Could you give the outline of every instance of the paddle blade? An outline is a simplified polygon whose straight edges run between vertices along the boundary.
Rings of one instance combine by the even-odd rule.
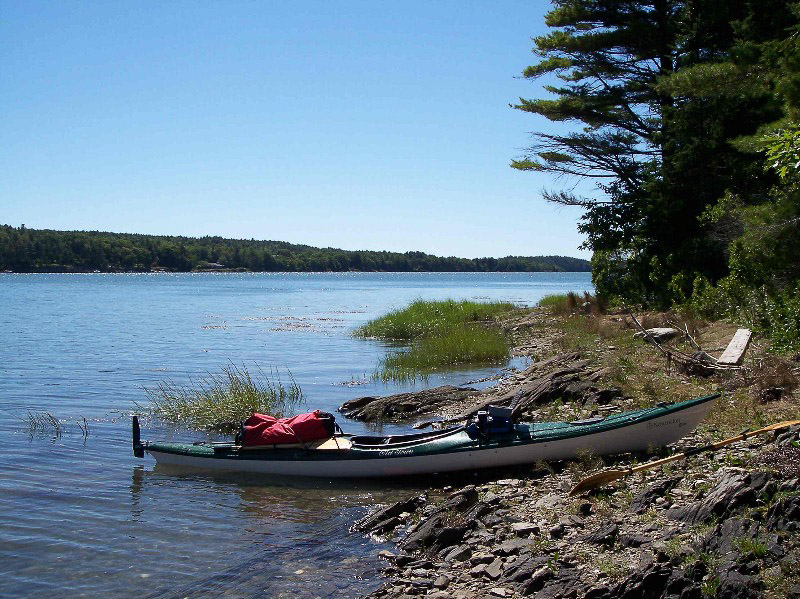
[[[569,493],[569,496],[573,496],[582,492],[595,488],[600,487],[619,479],[626,475],[630,471],[624,470],[606,470],[590,476],[582,480],[573,487]]]

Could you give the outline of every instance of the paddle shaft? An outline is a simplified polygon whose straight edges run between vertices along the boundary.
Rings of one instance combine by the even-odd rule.
[[[683,459],[702,453],[709,451],[714,451],[723,447],[759,434],[798,424],[800,424],[800,419],[793,421],[786,421],[749,432],[744,432],[737,436],[722,440],[718,442],[690,449],[678,454],[634,467],[628,469],[627,472],[634,473],[656,467],[664,464]]]
[[[749,432],[744,432],[739,435],[707,445],[693,448],[669,457],[622,470],[616,470],[604,471],[588,477],[579,482],[570,492],[570,496],[584,490],[605,484],[634,473],[651,469],[665,464],[684,459],[708,451],[713,451],[736,442],[767,432],[789,427],[800,423],[800,419],[778,423]]]

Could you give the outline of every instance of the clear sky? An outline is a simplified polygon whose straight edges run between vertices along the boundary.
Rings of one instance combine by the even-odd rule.
[[[541,189],[557,189],[566,184],[549,176],[515,171],[508,164],[528,144],[530,132],[548,127],[545,120],[509,108],[517,98],[542,96],[541,85],[518,78],[524,67],[533,62],[531,37],[544,32],[545,0],[473,2],[468,1],[166,2],[0,0],[0,223],[28,227],[283,240],[315,246],[398,251],[416,250],[463,257],[556,254],[588,257],[576,228],[579,212],[544,203]]]

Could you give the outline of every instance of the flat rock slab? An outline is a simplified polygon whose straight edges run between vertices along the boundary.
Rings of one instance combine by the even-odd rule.
[[[346,417],[361,421],[407,420],[425,414],[430,414],[442,406],[460,403],[479,393],[476,389],[469,387],[460,387],[445,385],[415,392],[403,393],[380,397],[376,396],[366,396],[347,401],[339,407],[339,411]]]

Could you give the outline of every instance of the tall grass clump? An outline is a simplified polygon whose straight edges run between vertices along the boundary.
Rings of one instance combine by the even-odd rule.
[[[603,314],[606,307],[600,299],[596,296],[592,295],[585,291],[581,294],[571,291],[565,294],[554,294],[548,295],[539,300],[538,306],[548,308],[553,314],[560,315],[569,315],[578,312],[584,312],[596,316]],[[588,303],[588,311],[584,306]]]
[[[514,305],[507,302],[480,302],[447,300],[441,301],[432,301],[416,300],[406,308],[393,311],[369,322],[354,333],[358,336],[392,340],[412,340],[446,334],[453,329],[471,323],[490,321],[496,316],[513,309]]]
[[[210,373],[186,386],[178,385],[171,381],[163,381],[153,388],[144,388],[150,403],[150,411],[156,417],[168,423],[217,432],[234,432],[240,424],[254,412],[265,413],[281,416],[303,401],[302,391],[289,372],[289,384],[284,385],[277,371],[272,370],[266,375],[260,368],[255,378],[245,366],[231,365],[223,368],[221,373]]]
[[[355,332],[357,336],[390,340],[411,341],[410,350],[391,353],[382,360],[375,378],[381,380],[405,381],[420,378],[425,379],[430,372],[445,366],[461,366],[498,363],[506,359],[509,352],[508,342],[499,330],[485,326],[498,315],[513,309],[514,305],[506,302],[436,301],[417,300],[406,308],[394,311],[368,323]]]

